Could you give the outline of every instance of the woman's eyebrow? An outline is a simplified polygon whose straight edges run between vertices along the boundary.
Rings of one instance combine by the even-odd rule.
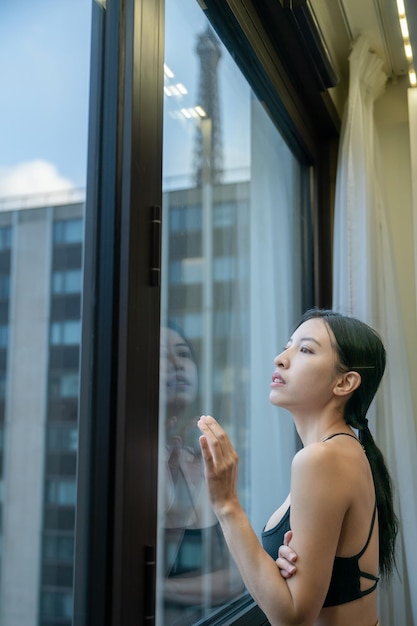
[[[313,337],[306,336],[299,339],[299,343],[306,342],[312,342],[321,347],[321,345],[319,341]],[[293,342],[293,341],[291,338],[289,341],[289,344]]]

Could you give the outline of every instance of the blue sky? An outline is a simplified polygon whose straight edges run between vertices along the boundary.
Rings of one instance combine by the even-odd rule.
[[[91,0],[0,0],[0,66],[1,86],[0,109],[0,195],[20,194],[39,190],[39,186],[51,183],[84,187],[86,178],[87,135],[91,24]]]
[[[175,179],[178,178],[178,184],[192,184],[195,131],[196,120],[174,119],[168,114],[183,107],[192,107],[198,104],[199,59],[195,51],[197,36],[206,30],[208,21],[196,0],[166,0],[166,17],[165,50],[166,63],[175,74],[172,83],[179,82],[187,88],[188,92],[182,99],[165,98],[164,155],[164,175],[166,188],[176,187]],[[218,83],[221,121],[224,169],[230,173],[224,179],[242,179],[242,173],[238,174],[237,169],[245,170],[246,179],[249,165],[250,109],[250,89],[227,50],[223,46],[218,68]]]
[[[85,187],[86,175],[91,28],[92,0],[0,0],[0,66],[1,86],[0,109],[0,198],[53,190]],[[164,177],[170,189],[192,179],[195,120],[176,119],[169,114],[178,109],[198,105],[199,64],[195,51],[197,35],[206,29],[207,21],[196,0],[166,0],[166,62],[176,75],[171,81],[183,83],[189,92],[180,99],[165,98],[164,158]],[[224,50],[219,66],[219,86],[225,166],[231,170],[248,166],[248,130],[250,122],[249,89],[230,56]]]

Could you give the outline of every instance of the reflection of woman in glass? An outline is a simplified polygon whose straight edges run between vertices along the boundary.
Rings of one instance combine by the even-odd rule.
[[[161,330],[161,397],[165,410],[165,497],[164,544],[165,568],[164,595],[165,599],[164,626],[177,623],[183,625],[194,622],[201,614],[203,608],[224,603],[243,590],[242,582],[230,559],[218,522],[209,504],[205,487],[196,413],[193,411],[198,389],[198,371],[192,348],[179,330],[172,326]]]

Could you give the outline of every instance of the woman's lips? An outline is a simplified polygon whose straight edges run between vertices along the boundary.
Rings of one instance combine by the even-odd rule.
[[[279,373],[275,372],[274,372],[272,376],[272,381],[271,386],[279,385],[277,386],[286,385],[285,381]]]

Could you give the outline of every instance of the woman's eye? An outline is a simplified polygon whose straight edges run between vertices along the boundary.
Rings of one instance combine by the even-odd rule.
[[[300,349],[301,352],[309,354],[312,354],[312,350],[305,346],[302,346]]]

